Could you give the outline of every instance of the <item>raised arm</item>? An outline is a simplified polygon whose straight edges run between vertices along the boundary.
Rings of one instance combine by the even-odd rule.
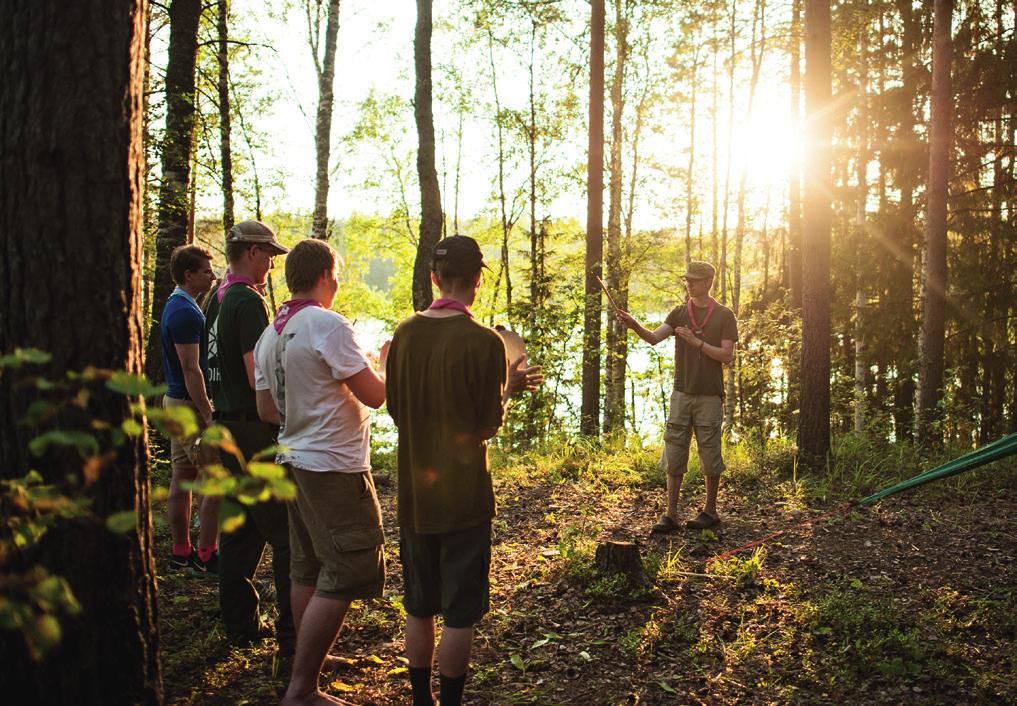
[[[618,319],[630,329],[634,331],[640,338],[651,345],[655,345],[668,338],[674,333],[674,329],[665,322],[652,331],[648,330],[637,321],[632,315],[625,311],[621,310],[616,310],[616,315]]]

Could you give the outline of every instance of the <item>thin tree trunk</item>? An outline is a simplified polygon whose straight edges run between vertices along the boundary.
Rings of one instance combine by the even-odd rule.
[[[825,472],[830,444],[830,306],[831,302],[830,259],[831,237],[831,155],[832,125],[829,113],[831,98],[831,0],[805,0],[806,102],[806,134],[809,150],[806,164],[803,224],[803,302],[802,317],[801,406],[798,430],[800,466],[805,473]]]
[[[607,238],[607,282],[611,291],[617,292],[623,279],[621,271],[622,151],[623,144],[624,80],[628,50],[627,41],[627,19],[624,14],[622,0],[614,0],[615,25],[614,32],[616,55],[611,89],[612,123],[612,136],[610,150],[609,200]],[[618,375],[619,364],[624,371],[625,361],[619,357],[619,343],[627,337],[627,329],[609,312],[607,319],[606,387],[603,429],[606,434],[624,428],[624,374]]]
[[[686,220],[685,225],[686,265],[692,260],[691,233],[694,209],[693,193],[694,183],[696,111],[697,103],[698,75],[699,71],[698,62],[700,48],[697,43],[694,53],[691,80],[692,87],[691,98],[688,108],[690,116],[689,140],[689,155],[686,176]]]
[[[932,93],[929,148],[930,158],[923,273],[922,320],[920,344],[919,437],[924,446],[936,445],[942,442],[942,412],[940,405],[943,394],[947,257],[947,204],[951,139],[952,107],[951,69],[952,53],[951,25],[953,5],[952,0],[935,0],[933,43]]]
[[[534,16],[531,21],[528,95],[529,101],[529,122],[527,130],[529,166],[530,239],[530,305],[527,318],[528,328],[532,338],[536,330],[537,313],[542,304],[539,294],[538,238],[536,213],[537,201],[537,152],[536,147],[537,137],[535,91],[535,52],[537,21]]]
[[[0,31],[0,265],[0,352],[34,346],[54,356],[40,373],[53,381],[91,366],[143,373],[142,311],[143,73],[146,3],[129,0],[83,0],[71,3],[41,0],[6,6]],[[42,661],[33,661],[19,632],[0,633],[0,691],[11,703],[158,704],[162,701],[155,580],[150,517],[147,435],[123,441],[90,487],[85,487],[77,456],[31,455],[28,444],[36,429],[18,423],[36,396],[14,388],[9,374],[0,377],[0,477],[11,480],[35,469],[59,489],[74,488],[90,501],[88,518],[58,521],[29,553],[13,549],[4,568],[20,571],[36,565],[66,579],[83,612],[72,619],[61,618],[61,643]],[[131,416],[130,405],[141,401],[97,386],[87,401],[86,417],[111,423],[114,429]],[[124,535],[108,531],[104,518],[119,512],[137,512],[138,522]],[[76,412],[66,412],[59,422],[69,422]]]
[[[220,138],[223,202],[223,225],[224,233],[229,231],[235,221],[232,166],[230,100],[229,92],[228,35],[228,21],[229,5],[228,0],[218,0],[217,36],[218,40],[218,102],[220,122]]]
[[[868,260],[866,255],[868,246],[866,234],[867,223],[866,206],[868,195],[867,170],[869,161],[868,130],[869,117],[867,103],[868,90],[867,57],[867,25],[863,25],[860,31],[859,41],[860,73],[858,92],[859,113],[858,118],[858,153],[856,157],[856,179],[857,185],[855,231],[856,261],[858,269],[855,275],[855,355],[854,378],[854,407],[853,428],[856,433],[863,433],[866,416],[866,382],[868,365],[866,348],[865,311],[867,298],[864,284],[867,278],[862,270],[862,263]]]
[[[416,80],[414,110],[418,139],[417,165],[421,197],[421,218],[417,251],[414,265],[413,286],[413,308],[419,311],[427,308],[433,300],[430,279],[430,267],[434,246],[438,242],[443,222],[440,191],[435,166],[435,144],[432,105],[431,58],[432,0],[417,0],[417,18],[414,47]]]
[[[498,154],[498,187],[502,234],[501,265],[499,276],[504,275],[506,292],[506,312],[512,322],[512,293],[509,240],[512,227],[507,211],[504,177],[505,165],[504,132],[500,101],[498,90],[497,75],[493,49],[493,36],[489,29],[488,35],[492,85],[496,111],[495,122],[497,130]]]
[[[730,10],[730,22],[729,35],[730,57],[728,72],[728,145],[725,175],[722,222],[722,231],[719,263],[717,263],[717,269],[720,281],[720,300],[722,304],[727,304],[727,269],[728,219],[730,207],[731,177],[734,134],[735,86],[735,72],[737,57],[735,44],[736,40],[736,26],[737,4],[736,0],[732,0]]]
[[[788,241],[789,245],[788,270],[788,280],[791,306],[799,311],[802,305],[801,212],[801,175],[802,155],[795,142],[789,173]],[[800,57],[801,43],[801,16],[802,0],[793,0],[790,45],[791,135],[800,135],[801,63]]]
[[[315,199],[312,220],[312,237],[323,240],[329,238],[327,205],[329,189],[329,169],[331,138],[331,127],[333,111],[335,58],[340,15],[340,0],[330,0],[326,25],[324,55],[319,60],[316,46],[313,46],[318,74],[318,92],[319,96],[315,130],[315,156],[316,160]]]
[[[588,160],[588,205],[585,262],[585,287],[581,422],[581,433],[586,436],[596,436],[599,429],[600,405],[600,350],[602,301],[597,279],[600,275],[603,255],[603,159],[604,137],[603,119],[604,105],[604,35],[605,15],[604,0],[591,0],[591,41]]]
[[[153,287],[151,297],[151,324],[147,338],[145,374],[152,381],[163,380],[161,337],[159,333],[159,321],[166,301],[175,286],[169,268],[169,259],[173,249],[190,242],[188,223],[189,215],[192,149],[195,123],[195,74],[198,26],[202,8],[200,0],[173,0],[169,7],[170,34],[165,82],[166,98],[166,125],[162,151],[162,180],[160,184]]]
[[[713,56],[712,77],[712,111],[711,115],[712,135],[712,167],[711,171],[712,189],[712,220],[711,231],[712,239],[711,262],[716,266],[719,259],[718,226],[719,216],[719,176],[718,161],[719,143],[718,136],[719,114],[719,72],[718,67],[719,47],[718,24],[719,9],[715,9],[713,17],[713,35],[712,52]]]

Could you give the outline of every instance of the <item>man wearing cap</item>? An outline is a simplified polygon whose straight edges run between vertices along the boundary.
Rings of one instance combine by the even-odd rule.
[[[733,361],[737,332],[737,325],[733,312],[709,296],[716,269],[708,262],[691,261],[684,276],[689,300],[670,311],[663,324],[651,332],[627,312],[618,310],[617,318],[649,344],[654,345],[675,334],[675,380],[664,436],[664,448],[660,463],[667,477],[667,510],[652,528],[653,532],[672,532],[678,528],[677,502],[687,465],[691,438],[694,432],[706,487],[706,502],[699,515],[685,524],[689,529],[705,529],[721,523],[716,507],[720,476],[725,467],[721,452],[724,388],[723,365]]]
[[[259,290],[266,282],[276,256],[288,252],[277,240],[269,227],[257,221],[245,221],[234,225],[226,235],[226,255],[230,270],[207,301],[205,339],[209,370],[209,389],[215,410],[212,418],[231,432],[241,453],[248,459],[258,452],[275,444],[278,427],[259,420],[256,403],[254,350],[256,343],[269,322],[268,307]],[[271,501],[242,507],[245,522],[234,532],[222,532],[219,563],[220,606],[227,637],[240,644],[250,643],[271,635],[271,629],[260,620],[259,595],[253,580],[267,541],[272,546],[273,566],[279,615],[276,625],[276,636],[284,651],[292,652],[295,632],[290,601],[290,550],[286,507],[282,502]],[[241,473],[240,467],[230,454],[222,453],[223,464],[233,473]]]
[[[394,333],[386,367],[386,405],[398,429],[398,514],[406,616],[406,647],[414,706],[434,705],[430,687],[436,615],[442,614],[444,622],[438,660],[442,706],[456,706],[461,703],[473,638],[473,627],[488,610],[492,519],[496,512],[486,445],[502,424],[506,401],[513,393],[535,388],[542,380],[538,367],[523,367],[523,355],[506,368],[506,347],[498,333],[476,321],[470,311],[480,285],[483,256],[475,240],[454,235],[436,243],[431,278],[441,295],[429,308],[403,321]]]

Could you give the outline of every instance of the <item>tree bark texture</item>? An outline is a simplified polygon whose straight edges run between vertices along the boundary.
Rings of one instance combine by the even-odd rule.
[[[604,0],[591,0],[591,39],[588,162],[588,201],[585,264],[585,294],[581,416],[581,433],[587,436],[596,436],[599,430],[600,404],[600,353],[602,298],[597,279],[601,274],[603,254],[603,217],[604,81],[605,9]]]
[[[229,49],[228,28],[229,0],[217,0],[218,7],[217,24],[217,42],[218,80],[217,85],[220,128],[221,183],[223,195],[223,210],[222,219],[224,236],[232,227],[235,220],[231,140],[231,125],[229,83]]]
[[[855,244],[857,265],[854,309],[855,318],[854,405],[853,429],[857,433],[863,433],[866,418],[867,357],[865,312],[867,297],[865,283],[867,278],[861,264],[867,260],[867,206],[868,190],[867,173],[869,160],[868,127],[869,116],[867,102],[868,89],[867,44],[867,25],[863,25],[859,33],[859,55],[860,59],[858,101],[859,110],[858,121],[858,152],[856,158],[856,183],[857,187],[855,229]]]
[[[142,151],[142,89],[146,7],[144,0],[82,0],[72,3],[38,0],[6,5],[0,33],[0,286],[0,352],[31,345],[54,354],[44,373],[53,379],[88,366],[125,369],[139,375],[143,370],[141,296],[143,158]],[[30,659],[18,634],[0,635],[0,692],[13,703],[150,704],[161,703],[161,691],[147,473],[147,439],[126,442],[88,490],[95,519],[67,521],[51,529],[38,548],[38,563],[67,579],[84,612],[62,621],[64,636],[58,647],[38,664]],[[0,475],[16,478],[34,466],[50,480],[62,481],[72,468],[28,455],[29,428],[17,425],[29,400],[12,390],[10,376],[0,377]],[[116,426],[129,415],[128,399],[100,388],[90,399],[88,411]],[[101,518],[120,511],[136,511],[140,519],[137,528],[122,535],[110,534]]]
[[[801,381],[801,402],[798,430],[798,443],[801,467],[806,472],[820,473],[825,470],[830,445],[831,295],[830,253],[831,249],[831,152],[832,126],[830,113],[831,93],[831,15],[830,0],[805,0],[805,43],[806,63],[805,84],[807,157],[805,165],[803,224],[803,287]]]
[[[335,59],[339,24],[340,0],[330,0],[326,28],[324,54],[321,60],[318,76],[319,97],[315,133],[316,178],[315,185],[315,200],[312,221],[312,237],[325,240],[328,236],[328,226],[327,204],[329,189],[329,169],[331,138],[331,127],[333,112]],[[430,33],[428,24],[428,70],[430,65],[429,52],[429,39]]]
[[[201,13],[201,0],[173,0],[169,7],[170,34],[165,82],[166,96],[166,124],[161,163],[162,179],[159,189],[158,220],[155,251],[154,280],[151,297],[151,323],[147,339],[145,372],[149,379],[157,382],[163,379],[161,339],[159,332],[160,317],[167,299],[175,286],[169,269],[169,259],[174,248],[188,243],[189,189],[195,117],[195,75],[198,27]]]
[[[934,16],[932,84],[929,154],[929,177],[927,194],[922,303],[922,318],[920,344],[919,439],[925,446],[942,442],[942,415],[940,407],[943,392],[947,257],[947,204],[952,114],[951,66],[952,56],[951,26],[953,5],[952,0],[935,0]]]
[[[417,165],[421,198],[421,218],[417,251],[414,265],[413,284],[413,308],[418,311],[428,308],[433,300],[430,279],[430,267],[434,247],[440,237],[443,221],[440,191],[435,164],[435,144],[432,105],[431,54],[432,14],[432,0],[417,0],[417,18],[414,48],[416,79],[414,111],[418,137]]]
[[[607,283],[612,292],[619,292],[625,278],[622,273],[622,162],[624,98],[623,87],[628,49],[627,44],[627,19],[624,14],[623,0],[614,0],[615,27],[614,32],[616,55],[611,90],[612,128],[609,162],[609,201],[607,231]],[[606,321],[606,365],[603,428],[605,434],[624,427],[625,401],[625,369],[626,361],[620,354],[620,343],[627,338],[627,327],[616,319],[613,312],[609,312]]]
[[[801,155],[797,148],[792,156],[789,172],[788,231],[788,284],[791,304],[796,310],[800,310],[802,305],[801,212]],[[800,63],[801,41],[801,12],[802,0],[793,0],[790,39],[791,135],[800,134],[801,67]]]

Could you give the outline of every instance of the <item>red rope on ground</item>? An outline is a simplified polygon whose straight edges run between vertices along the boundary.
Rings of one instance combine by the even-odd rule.
[[[807,519],[794,526],[781,530],[733,549],[714,556],[706,561],[704,565],[708,566],[713,563],[730,557],[780,536],[812,525],[819,522],[842,514],[846,514],[853,508],[854,504],[852,503],[845,508],[837,509],[814,518]]]

